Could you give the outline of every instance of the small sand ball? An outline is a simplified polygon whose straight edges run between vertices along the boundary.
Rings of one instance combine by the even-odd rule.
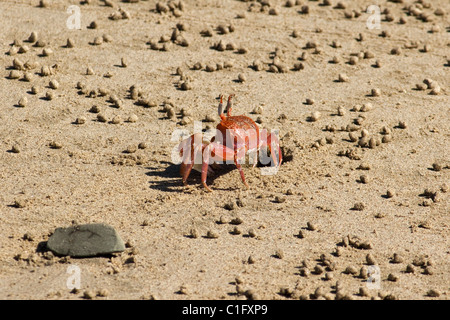
[[[224,68],[227,69],[232,68],[233,66],[233,61],[225,61],[223,65]]]
[[[95,297],[95,293],[91,290],[86,290],[85,292],[84,290],[83,297],[85,299],[91,300]]]
[[[21,107],[26,107],[28,105],[28,101],[27,97],[22,97],[18,102],[18,106]]]
[[[141,149],[146,149],[148,146],[149,145],[145,142],[141,142],[138,144],[138,148]]]
[[[107,118],[102,114],[100,112],[97,116],[97,121],[100,122],[104,123],[107,122]]]
[[[91,29],[95,29],[99,26],[98,25],[96,21],[92,21],[89,25],[88,28]]]
[[[257,237],[257,234],[255,230],[253,229],[249,229],[248,234],[248,236],[253,238]]]
[[[269,11],[269,15],[278,15],[279,13],[278,9],[276,8],[271,8]]]
[[[284,258],[284,252],[280,249],[279,249],[275,251],[274,256],[275,258],[282,259]]]
[[[89,112],[94,113],[99,113],[101,111],[100,107],[96,106],[98,105],[93,105],[89,110]]]
[[[391,261],[391,262],[396,264],[403,263],[404,260],[398,253],[394,253],[393,257]]]
[[[245,74],[239,74],[238,77],[238,81],[242,83],[246,81],[247,80]]]
[[[263,107],[261,106],[257,106],[253,109],[252,113],[255,114],[262,114],[263,110]]]
[[[364,59],[369,59],[374,58],[374,54],[370,51],[365,51],[364,54]]]
[[[237,226],[236,225],[230,233],[234,235],[238,235],[242,233],[241,229]]]
[[[346,112],[345,113],[345,109],[341,106],[339,108],[338,106],[337,113],[339,116],[344,116]]]
[[[180,86],[180,89],[184,91],[191,90],[192,88],[191,84],[189,82],[185,81],[186,82],[182,82]]]
[[[369,138],[366,136],[362,136],[358,141],[358,146],[363,147],[367,147],[369,142]]]
[[[18,53],[26,53],[30,50],[28,46],[27,45],[23,45],[19,47]]]
[[[365,206],[362,202],[359,202],[355,203],[352,209],[357,211],[361,211],[364,210]]]
[[[354,275],[358,274],[358,271],[356,267],[354,266],[348,266],[344,271],[344,273]]]
[[[298,62],[294,64],[293,69],[296,71],[303,70],[304,68],[304,64],[302,62]]]
[[[366,266],[362,266],[360,269],[359,276],[359,278],[363,279],[367,279],[369,275],[368,274],[368,270]]]
[[[10,72],[8,76],[9,79],[19,79],[21,75],[19,71],[15,70],[14,70],[10,71]]]
[[[39,3],[39,7],[44,8],[49,6],[50,5],[50,1],[48,0],[40,0]]]
[[[304,5],[303,7],[302,5],[300,12],[303,14],[308,14],[310,11],[310,9],[308,5]]]
[[[396,195],[396,191],[393,189],[388,189],[386,193],[386,197],[388,198],[392,198]]]
[[[377,97],[381,95],[381,90],[377,88],[375,88],[371,90],[371,94],[372,96]]]
[[[307,229],[311,231],[314,231],[318,229],[317,225],[315,223],[311,222],[307,222]]]
[[[361,132],[361,137],[368,137],[369,133],[370,132],[366,129],[362,129]]]
[[[414,273],[415,271],[414,266],[412,264],[408,264],[406,267],[405,272],[408,273]]]
[[[36,32],[35,31],[31,32],[31,33],[27,40],[28,42],[32,43],[36,42],[38,37]]]
[[[387,276],[389,277],[387,278],[389,281],[396,282],[400,279],[399,278],[397,275],[391,273]]]
[[[336,64],[340,63],[341,61],[341,59],[337,56],[333,56],[332,61],[331,59],[331,63]]]
[[[108,43],[113,41],[113,40],[112,36],[108,34],[104,34],[102,37],[104,42]]]
[[[338,81],[341,82],[347,82],[349,81],[349,77],[345,74],[342,74],[342,73],[338,75]]]
[[[45,99],[49,101],[54,99],[54,93],[50,91],[47,91],[45,95]]]
[[[354,142],[358,141],[359,138],[358,137],[354,132],[349,132],[349,140],[352,142]]]
[[[49,147],[53,149],[60,149],[62,148],[62,144],[56,141],[52,141],[49,143]]]
[[[436,162],[432,164],[432,167],[434,171],[441,171],[443,167],[442,164],[441,164],[437,162]]]
[[[212,239],[216,239],[220,236],[219,235],[216,231],[210,230],[208,232],[207,230],[206,238]]]
[[[418,83],[420,84],[416,84],[416,90],[422,91],[427,89],[427,85],[426,84]]]
[[[361,107],[360,111],[363,112],[367,112],[373,109],[373,105],[370,103],[364,103]]]
[[[11,152],[16,153],[20,153],[21,150],[20,147],[16,144],[12,146],[11,151]]]
[[[104,288],[105,289],[101,289],[97,292],[97,296],[101,297],[105,297],[109,296],[109,292],[108,290]]]
[[[392,141],[392,135],[388,134],[386,135],[384,135],[382,139],[382,143],[388,143]]]
[[[31,89],[31,93],[36,95],[37,94],[40,92],[39,88],[35,86],[34,85]]]
[[[14,69],[19,70],[24,70],[25,68],[23,63],[20,59],[16,58],[15,58],[12,63]]]
[[[322,114],[318,111],[314,112],[313,112],[310,117],[309,116],[310,121],[314,122],[320,119],[321,115]]]
[[[66,42],[66,47],[69,48],[73,48],[75,45],[74,40],[72,38],[68,38]]]
[[[439,95],[441,93],[441,89],[438,85],[437,87],[433,88],[430,92],[431,95]]]
[[[428,266],[424,269],[423,274],[428,275],[432,275],[434,274],[434,270],[433,267],[429,266]]]
[[[440,292],[440,291],[435,289],[431,289],[427,292],[427,296],[432,297],[439,297],[441,293]]]
[[[80,125],[85,123],[86,122],[86,118],[82,116],[83,117],[80,117],[75,120],[75,124],[76,124]]]
[[[53,89],[57,89],[59,88],[59,84],[58,81],[53,79],[53,81],[52,79],[49,83],[49,87]]]
[[[361,183],[362,183],[366,184],[370,182],[371,178],[370,180],[369,176],[365,175],[361,175],[360,178]]]
[[[133,114],[129,116],[128,121],[129,122],[133,123],[138,121],[138,116],[135,114]]]
[[[403,52],[402,51],[400,47],[396,47],[390,50],[392,51],[390,53],[393,55],[399,55]]]
[[[23,81],[30,82],[33,80],[33,74],[30,72],[25,72],[23,77]]]
[[[359,59],[357,56],[352,56],[351,58],[350,56],[349,63],[351,65],[356,65],[358,63]]]
[[[131,145],[127,147],[125,151],[126,153],[131,154],[136,152],[137,151],[137,147],[135,145]]]
[[[166,110],[166,114],[167,118],[171,119],[175,118],[175,112],[173,108],[169,107],[167,107]]]
[[[372,253],[371,255],[370,253],[366,255],[366,261],[368,265],[375,265],[377,264],[376,261],[372,255]]]
[[[398,126],[398,128],[402,129],[406,129],[407,127],[407,126],[406,122],[402,121],[399,121]]]
[[[93,75],[94,73],[93,69],[90,67],[89,66],[86,70],[86,75]]]
[[[239,49],[238,47],[237,53],[242,54],[244,54],[248,53],[248,49],[244,47],[240,47]]]
[[[53,50],[50,48],[44,48],[42,52],[42,55],[47,57],[53,54]]]
[[[198,233],[197,229],[193,228],[191,229],[190,229],[189,233],[189,237],[192,238],[194,238],[195,239],[199,237],[199,233]]]
[[[103,37],[95,37],[93,42],[91,43],[94,45],[101,45],[103,42]]]
[[[113,117],[111,121],[112,124],[120,124],[122,121],[122,119],[120,115],[117,115]]]
[[[307,98],[305,102],[307,105],[313,105],[315,102],[315,100],[313,99]]]
[[[377,137],[371,137],[368,144],[371,149],[375,148],[375,147],[380,145],[381,144],[381,140]]]
[[[426,43],[421,51],[424,52],[428,52],[432,51],[432,49],[431,45],[427,44]]]

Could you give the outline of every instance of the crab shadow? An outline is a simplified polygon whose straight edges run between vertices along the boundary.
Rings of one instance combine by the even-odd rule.
[[[167,161],[163,161],[160,163],[166,167],[146,167],[149,171],[145,174],[152,178],[149,182],[150,188],[156,190],[167,192],[182,192],[185,187],[182,182],[182,179],[180,173],[180,166]],[[223,175],[228,174],[236,169],[235,164],[214,165],[213,173],[208,174],[207,183],[209,185],[213,184],[215,179]],[[193,169],[192,170],[187,181],[188,185],[197,186],[202,186],[201,181],[201,173]],[[230,190],[230,188],[219,188],[215,186],[214,190]]]

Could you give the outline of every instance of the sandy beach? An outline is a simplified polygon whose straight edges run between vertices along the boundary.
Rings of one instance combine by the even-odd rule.
[[[294,1],[183,0],[179,1],[68,1],[0,1],[0,63],[2,67],[0,119],[0,299],[196,299],[207,300],[264,299],[450,299],[450,220],[449,216],[450,160],[450,4],[447,0],[423,1]],[[245,187],[235,165],[216,165],[206,181],[213,192],[204,190],[199,172],[193,171],[184,187],[173,152],[181,140],[179,132],[194,133],[194,124],[212,130],[221,122],[217,112],[219,94],[235,96],[232,114],[251,117],[262,129],[278,131],[284,161],[275,175],[264,175],[264,166],[243,166],[249,189]],[[57,256],[46,250],[45,243],[57,227],[103,222],[113,227],[127,245],[125,251],[108,256],[77,258]],[[71,287],[75,269],[79,282],[77,291]]]

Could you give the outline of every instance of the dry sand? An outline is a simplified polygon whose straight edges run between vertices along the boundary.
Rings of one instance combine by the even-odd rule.
[[[303,4],[285,7],[285,1],[270,0],[270,8],[255,1],[185,1],[182,8],[158,14],[155,1],[110,1],[115,7],[105,6],[104,1],[48,1],[48,7],[39,7],[37,0],[0,2],[2,67],[0,117],[0,299],[82,299],[85,291],[107,290],[107,299],[289,299],[310,298],[322,286],[320,299],[348,298],[359,299],[383,298],[414,299],[450,299],[449,180],[449,52],[450,4],[447,0],[425,1],[343,1],[347,9],[323,5],[324,1],[299,1]],[[188,188],[182,185],[178,165],[173,164],[171,154],[178,141],[170,141],[175,129],[193,130],[193,123],[180,125],[182,107],[191,113],[191,121],[213,117],[215,122],[203,122],[213,128],[218,123],[217,98],[219,94],[237,94],[233,113],[262,119],[262,127],[279,130],[285,160],[276,176],[261,175],[260,167],[243,169],[251,189],[246,190],[234,165],[221,167],[207,180],[214,193],[205,192],[197,172],[191,174]],[[73,223],[103,222],[114,227],[130,247],[114,257],[67,259],[51,256],[41,248],[55,228],[69,226]],[[380,270],[379,288],[367,289],[367,297],[357,293],[368,284],[359,274],[369,253]],[[381,29],[368,29],[366,8],[375,2],[381,7]],[[31,80],[12,79],[8,79],[15,58],[30,68]],[[69,5],[78,5],[81,15],[81,30],[69,30],[66,25]],[[69,265],[80,267],[81,290],[75,294],[67,286]],[[127,90],[133,85],[140,87],[143,95],[157,104],[154,108],[137,105]],[[365,129],[373,148],[350,141],[348,129],[353,125],[356,140]],[[188,27],[175,42],[169,40],[178,22]],[[430,93],[433,89],[415,90],[426,79],[432,79],[431,88],[438,84],[441,92]],[[192,89],[180,90],[180,76],[175,74],[179,66]],[[47,45],[42,48],[26,41],[32,31]],[[108,122],[97,122],[97,114],[88,111],[96,104]],[[208,73],[204,68],[230,62],[233,66]],[[240,234],[229,233],[236,227],[228,222],[237,217],[241,218]],[[392,141],[376,145],[385,126]],[[128,154],[123,151],[144,141],[148,147]],[[221,40],[235,50],[218,51],[213,47]],[[163,108],[172,103],[176,118],[168,119]],[[264,69],[258,72],[249,67],[259,58]],[[41,77],[41,66],[49,66],[54,74]],[[165,36],[167,51],[158,50],[160,37]],[[114,94],[122,102],[119,108],[108,100]],[[232,32],[220,34],[218,26],[232,27]],[[374,54],[365,58],[353,59],[366,50]],[[112,41],[94,45],[107,34]],[[74,41],[74,48],[65,48],[68,37]],[[60,84],[56,90],[48,86],[52,79]],[[218,238],[205,238],[209,230],[218,234]],[[191,70],[198,61],[203,64],[203,70]],[[200,33],[209,27],[212,31],[211,38]],[[348,82],[339,82],[339,73],[348,76]],[[21,97],[28,99],[25,107],[18,107]],[[349,266],[357,271],[356,275],[344,273]],[[316,111],[321,115],[315,122],[309,119]],[[117,124],[109,123],[117,115],[123,120]],[[291,70],[298,63],[302,62],[304,70]],[[197,238],[188,237],[192,228],[199,234]],[[76,88],[78,81],[87,85],[82,91]],[[42,49],[49,48],[54,52],[45,57]],[[309,6],[309,14],[301,13],[303,5]],[[250,113],[262,105],[262,114]],[[14,52],[24,44],[26,53]],[[379,96],[371,96],[372,89],[379,89]],[[46,99],[46,92],[53,92],[53,100]],[[392,260],[395,253],[401,258],[398,264]],[[307,53],[306,61],[299,60],[303,51]],[[126,121],[134,113],[137,122]],[[237,82],[240,73],[247,81]],[[405,272],[411,263],[414,273]],[[389,199],[387,189],[396,193]],[[87,28],[95,20],[97,28]],[[103,97],[98,88],[109,92]],[[128,66],[120,66],[123,57]],[[87,67],[95,74],[86,75]],[[329,63],[336,56],[339,63]],[[61,148],[51,148],[52,141]],[[33,86],[40,92],[31,94]]]

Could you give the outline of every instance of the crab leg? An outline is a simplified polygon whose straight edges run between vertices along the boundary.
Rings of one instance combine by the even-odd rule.
[[[187,180],[189,176],[191,171],[195,164],[200,164],[203,162],[199,158],[202,154],[202,150],[206,148],[210,144],[206,141],[202,141],[202,134],[197,133],[182,141],[179,145],[178,149],[180,153],[183,158],[180,169],[184,185],[187,185]]]
[[[276,134],[275,133],[271,133],[267,140],[267,142],[272,158],[273,163],[277,164],[276,165],[276,166],[280,166],[282,162],[282,155],[280,147],[279,140]],[[278,161],[275,160],[275,152],[274,148],[276,148],[278,153]]]
[[[282,155],[280,147],[279,140],[276,134],[272,132],[269,136],[266,129],[264,129],[260,131],[260,147],[264,147],[264,146],[268,148],[271,155],[272,163],[276,166],[280,166],[282,161]],[[276,158],[276,153],[275,151],[279,152],[278,153],[278,162]]]
[[[248,189],[250,188],[247,182],[246,181],[243,170],[240,164],[238,162],[236,157],[235,160],[235,164],[238,169],[242,180],[244,184]]]
[[[203,153],[203,159],[201,177],[202,184],[209,192],[213,191],[208,187],[206,183],[209,165],[211,163],[216,161],[221,162],[229,160],[234,160],[239,169],[240,165],[236,162],[235,157],[235,151],[217,142],[212,142],[204,148]],[[244,177],[243,179],[245,185],[247,185]],[[241,177],[243,177],[243,173],[242,171]]]

